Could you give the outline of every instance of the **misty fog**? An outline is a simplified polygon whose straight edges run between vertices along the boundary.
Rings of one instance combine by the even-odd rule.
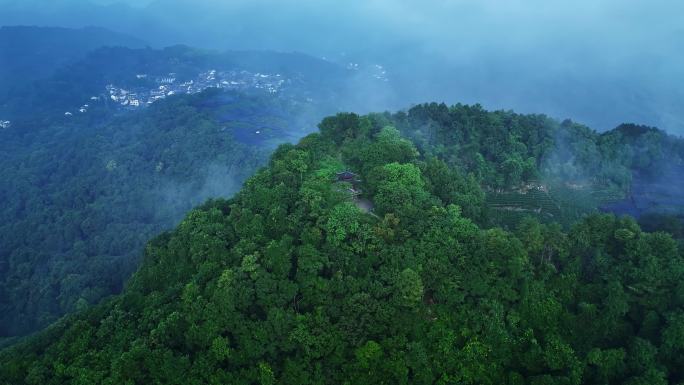
[[[381,90],[370,86],[349,90],[356,98],[367,99],[369,109],[395,109],[426,101],[479,103],[488,108],[544,113],[560,119],[571,118],[601,131],[610,129],[624,121],[660,127],[676,134],[684,134],[684,112],[680,107],[684,91],[680,88],[684,77],[683,3],[671,0],[649,1],[532,1],[358,0],[341,2],[329,0],[280,1],[272,0],[243,1],[193,0],[124,1],[106,0],[13,1],[0,0],[0,25],[24,24],[75,27],[95,25],[131,35],[157,47],[181,43],[199,47],[218,49],[252,49],[302,52],[342,64],[383,65],[390,86]]]
[[[0,384],[115,383],[405,383],[684,384],[684,108],[684,3],[669,0],[113,0],[0,0]]]

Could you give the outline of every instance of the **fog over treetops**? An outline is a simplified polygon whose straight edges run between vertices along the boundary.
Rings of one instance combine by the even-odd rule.
[[[0,385],[131,384],[333,384],[684,385],[684,141],[682,13],[684,6],[673,1],[411,0],[0,0]]]
[[[94,25],[132,35],[156,47],[182,43],[198,47],[220,49],[255,49],[303,52],[343,64],[381,65],[386,69],[391,91],[359,86],[357,93],[369,96],[369,109],[393,109],[428,100],[484,104],[487,108],[546,113],[557,118],[571,118],[603,131],[625,122],[656,126],[677,134],[684,134],[684,112],[679,107],[683,92],[680,86],[684,78],[684,28],[681,22],[684,3],[670,0],[652,1],[521,1],[355,0],[342,2],[329,0],[273,0],[227,1],[207,0],[109,1],[66,0],[50,1],[36,0],[20,1],[0,0],[0,25],[22,24],[79,27]]]

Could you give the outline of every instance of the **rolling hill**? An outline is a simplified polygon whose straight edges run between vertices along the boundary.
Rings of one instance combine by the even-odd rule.
[[[466,179],[458,168],[421,152],[381,115],[342,114],[322,120],[319,132],[307,136],[297,143],[278,146],[266,167],[254,174],[234,198],[210,201],[190,212],[177,228],[148,243],[142,263],[121,294],[61,320],[42,333],[0,353],[0,381],[13,384],[118,383],[337,384],[341,383],[594,384],[612,383],[663,384],[682,382],[684,310],[684,260],[671,236],[643,232],[633,219],[595,214],[585,217],[568,231],[527,218],[513,231],[485,229],[462,215],[478,203],[478,193],[444,182]],[[337,175],[343,169],[358,175],[353,187],[374,204],[371,213],[363,212],[346,189],[349,183]],[[443,194],[451,186],[454,194]]]

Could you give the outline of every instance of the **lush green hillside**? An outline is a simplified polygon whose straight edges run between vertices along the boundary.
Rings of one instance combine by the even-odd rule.
[[[0,337],[20,335],[45,326],[61,315],[120,291],[123,283],[135,269],[143,246],[151,237],[175,225],[189,209],[212,196],[229,196],[239,188],[242,182],[267,160],[267,155],[279,142],[302,135],[298,109],[275,97],[250,97],[238,94],[213,91],[191,96],[180,96],[162,101],[145,110],[113,117],[102,111],[55,120],[50,126],[34,129],[19,124],[0,132],[0,198],[3,203],[0,213]]]
[[[604,133],[599,133],[585,126],[569,121],[558,122],[544,115],[522,115],[507,111],[488,112],[479,106],[456,105],[451,107],[433,103],[415,106],[406,112],[382,116],[414,141],[422,153],[442,159],[449,165],[473,176],[487,193],[487,210],[480,222],[492,225],[504,225],[513,228],[522,217],[532,215],[545,222],[558,222],[568,226],[590,213],[602,207],[614,212],[638,215],[660,212],[657,204],[666,202],[675,209],[668,214],[684,214],[684,198],[680,193],[684,176],[684,140],[654,128],[626,124]],[[637,209],[625,210],[619,205],[608,207],[608,203],[619,202],[626,197],[630,200],[647,201]]]
[[[268,166],[249,179],[233,199],[211,201],[190,212],[176,229],[149,242],[141,265],[121,295],[62,320],[44,332],[0,354],[0,381],[9,384],[144,384],[405,383],[418,384],[663,384],[684,382],[684,260],[671,236],[642,232],[633,220],[609,215],[590,215],[567,231],[526,218],[513,232],[481,228],[462,214],[477,215],[483,201],[481,190],[457,167],[419,151],[394,128],[387,125],[389,116],[345,114],[323,120],[320,133],[307,136],[296,145],[282,145],[275,151]],[[340,169],[359,173],[355,186],[373,205],[372,212],[345,192],[349,184],[335,182]]]
[[[333,91],[349,72],[331,63],[302,54],[266,52],[212,52],[177,46],[160,50],[119,47],[96,48],[99,41],[117,41],[105,31],[97,29],[75,30],[28,28],[0,29],[0,49],[5,51],[3,69],[17,83],[12,87],[0,87],[0,122],[11,120],[9,127],[0,127],[0,198],[4,203],[0,209],[0,345],[11,342],[5,338],[37,331],[62,315],[120,291],[123,283],[135,269],[144,243],[156,234],[175,225],[188,210],[211,196],[230,196],[255,169],[267,160],[267,155],[278,143],[299,138],[312,129],[336,96]],[[43,70],[25,76],[13,70],[28,61],[49,62]],[[114,99],[119,96],[140,102],[135,108]],[[60,44],[50,45],[51,38],[60,39]]]

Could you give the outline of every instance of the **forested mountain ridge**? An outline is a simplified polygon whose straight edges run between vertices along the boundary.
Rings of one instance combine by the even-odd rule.
[[[385,119],[413,141],[422,153],[442,159],[448,164],[473,177],[487,194],[486,206],[488,212],[482,220],[490,225],[515,225],[524,215],[532,215],[545,222],[558,222],[568,226],[587,214],[600,208],[607,211],[638,216],[650,214],[680,216],[684,215],[684,199],[681,195],[678,180],[684,179],[684,139],[670,135],[659,129],[631,124],[623,124],[612,130],[600,133],[586,126],[567,120],[559,122],[544,115],[527,115],[506,111],[486,111],[480,106],[457,105],[449,107],[444,104],[431,103],[416,106],[405,112],[384,115]],[[625,201],[630,203],[630,210],[624,210]],[[631,207],[634,201],[638,207]]]
[[[590,214],[566,231],[556,224],[542,224],[528,217],[511,231],[478,227],[484,197],[477,178],[515,187],[508,167],[481,174],[459,166],[461,151],[449,146],[435,155],[401,136],[405,129],[390,125],[411,117],[412,112],[395,116],[342,114],[322,120],[320,132],[305,137],[296,145],[280,145],[267,166],[256,173],[233,199],[210,201],[189,213],[177,228],[149,242],[141,265],[121,295],[62,320],[43,333],[0,353],[0,381],[10,384],[131,383],[198,384],[202,383],[269,384],[277,383],[548,384],[664,384],[684,382],[684,259],[675,242],[666,233],[643,233],[633,219]],[[525,120],[526,116],[479,112],[477,107],[459,106],[445,109],[449,114]],[[551,127],[568,127],[594,138],[595,134],[568,123]],[[337,172],[350,170],[359,176],[340,181]],[[510,156],[527,152],[513,139]],[[370,213],[358,199],[366,199],[373,205]],[[494,161],[478,150],[485,166]],[[490,145],[500,145],[493,135]]]
[[[46,326],[62,315],[120,291],[123,283],[135,269],[144,243],[160,232],[175,226],[186,212],[210,196],[230,196],[257,167],[265,163],[269,152],[280,142],[296,140],[311,131],[322,116],[334,111],[341,82],[349,82],[354,74],[334,64],[304,54],[248,51],[214,52],[178,46],[158,50],[149,48],[134,49],[121,46],[97,47],[104,30],[55,30],[53,34],[71,48],[45,72],[45,77],[13,71],[13,67],[22,68],[22,60],[43,54],[58,56],[59,45],[53,47],[33,35],[46,34],[46,29],[27,27],[3,28],[4,35],[16,37],[5,48],[25,54],[9,55],[2,69],[14,82],[0,94],[0,198],[4,201],[0,214],[0,345],[10,342],[4,338],[24,335]],[[19,47],[19,41],[27,42],[27,47]],[[83,52],[94,44],[93,51]]]
[[[19,124],[0,133],[2,153],[0,157],[0,198],[3,202],[0,216],[0,335],[6,337],[25,334],[45,326],[63,314],[120,291],[123,283],[136,268],[143,245],[152,237],[176,224],[188,210],[209,197],[230,196],[253,171],[266,162],[268,154],[277,143],[302,135],[299,109],[277,98],[250,96],[228,92],[208,91],[201,94],[178,96],[159,102],[145,110],[102,119],[93,112],[55,123],[39,130],[27,130]]]
[[[382,85],[377,79],[349,70],[327,61],[299,53],[285,53],[266,51],[228,51],[224,52],[203,50],[181,45],[161,49],[116,47],[100,47],[89,52],[80,59],[56,68],[51,75],[37,81],[29,77],[25,80],[17,74],[8,73],[14,77],[14,83],[0,94],[0,117],[10,120],[27,120],[35,125],[59,118],[66,112],[76,113],[80,106],[94,107],[99,106],[111,109],[121,104],[109,98],[116,94],[110,93],[112,87],[136,97],[142,107],[147,105],[140,95],[163,91],[159,96],[164,98],[169,93],[196,93],[211,87],[251,93],[271,93],[295,100],[303,104],[314,104],[319,110],[333,111],[344,108],[358,108],[362,103],[353,96],[345,97],[354,85],[363,82]],[[13,64],[13,57],[9,56],[9,63]]]

